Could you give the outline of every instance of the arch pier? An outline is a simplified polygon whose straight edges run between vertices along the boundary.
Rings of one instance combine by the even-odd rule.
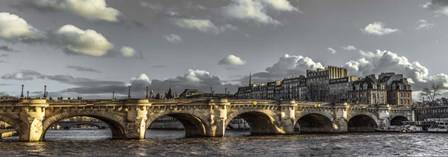
[[[389,106],[369,105],[359,105],[351,106],[347,104],[330,104],[310,102],[284,101],[241,99],[210,98],[208,99],[183,99],[163,100],[141,99],[113,100],[57,100],[35,99],[24,99],[0,102],[0,120],[5,121],[18,132],[20,141],[33,142],[42,140],[50,126],[66,118],[84,116],[95,118],[107,124],[112,133],[112,138],[129,139],[144,139],[147,129],[158,118],[165,116],[170,116],[180,121],[184,125],[186,137],[221,137],[225,135],[226,128],[235,117],[242,117],[248,122],[252,135],[269,135],[294,134],[294,126],[298,126],[301,133],[318,133],[360,131],[372,131],[378,128],[398,124],[407,119],[412,119],[411,108],[393,108]]]

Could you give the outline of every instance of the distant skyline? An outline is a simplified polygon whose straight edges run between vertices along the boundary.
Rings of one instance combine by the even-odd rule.
[[[375,73],[388,72],[403,73],[405,77],[412,79],[414,90],[419,90],[433,83],[440,83],[448,90],[448,77],[446,69],[446,63],[448,44],[448,0],[375,0],[194,0],[77,0],[2,0],[0,6],[0,93],[20,96],[20,85],[25,84],[26,89],[33,95],[42,94],[43,86],[47,84],[50,95],[59,96],[108,97],[113,91],[126,96],[128,85],[132,85],[133,95],[137,97],[143,96],[146,85],[157,92],[165,93],[170,86],[178,92],[185,88],[196,88],[206,92],[212,87],[217,92],[224,92],[224,87],[235,93],[238,86],[247,85],[249,73],[253,74],[253,83],[259,83],[276,80],[295,75],[305,75],[306,69],[314,69],[333,65],[347,68],[350,75],[364,76]]]

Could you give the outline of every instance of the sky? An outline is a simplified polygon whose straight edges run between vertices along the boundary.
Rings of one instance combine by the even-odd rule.
[[[347,68],[351,75],[363,76],[385,72],[401,73],[412,81],[415,92],[436,82],[448,90],[448,76],[445,68],[448,44],[448,0],[262,0],[84,0],[1,0],[0,8],[0,93],[16,96],[20,95],[20,85],[25,84],[25,91],[29,91],[32,96],[42,95],[45,84],[51,96],[110,97],[113,90],[119,95],[127,95],[127,86],[131,85],[134,98],[144,96],[146,85],[155,92],[165,92],[170,87],[180,93],[184,88],[196,88],[206,92],[210,91],[210,86],[216,92],[224,92],[225,87],[232,93],[236,92],[238,86],[247,85],[249,73],[253,74],[253,83],[260,83],[300,75],[305,75],[306,69],[315,69],[331,65]]]

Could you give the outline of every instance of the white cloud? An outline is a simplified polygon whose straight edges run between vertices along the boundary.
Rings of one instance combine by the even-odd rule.
[[[267,68],[266,71],[267,71],[272,74],[279,76],[285,76],[289,74],[290,73],[306,75],[306,70],[310,69],[313,70],[320,68],[324,68],[320,62],[314,62],[311,58],[300,56],[286,54],[280,58],[273,66]]]
[[[334,48],[328,47],[327,50],[332,54],[336,54],[337,52]]]
[[[423,7],[434,11],[437,15],[447,15],[448,17],[448,1],[446,0],[432,0],[423,5]]]
[[[282,11],[289,12],[298,11],[298,9],[291,4],[288,0],[232,0],[232,3],[227,6],[223,7],[222,10],[224,15],[229,18],[247,21],[254,21],[258,23],[265,24],[280,24],[280,22],[274,19],[267,14],[269,9],[277,11]]]
[[[247,62],[243,60],[239,57],[234,55],[229,55],[220,60],[218,64],[223,65],[227,65],[236,66],[245,65],[246,63]]]
[[[42,8],[48,8],[67,12],[75,14],[83,17],[90,20],[100,20],[112,22],[117,22],[120,12],[116,9],[108,7],[105,0],[32,0],[32,4],[37,7]]]
[[[151,84],[151,79],[147,76],[148,75],[143,73],[141,74],[137,77],[135,78],[131,78],[131,83],[129,83],[133,86],[131,87],[135,87],[140,88],[145,87],[145,88]]]
[[[399,31],[399,29],[390,28],[386,28],[384,23],[379,22],[375,22],[370,24],[369,24],[363,29],[361,30],[365,33],[372,35],[376,35],[380,36],[390,34]]]
[[[342,47],[341,48],[341,49],[349,51],[354,51],[358,49],[354,46],[352,45],[347,45]]]
[[[267,4],[271,7],[276,10],[283,11],[298,11],[298,9],[291,4],[288,0],[262,0],[263,2]]]
[[[63,46],[71,53],[76,54],[80,54],[94,56],[102,56],[106,55],[109,50],[113,48],[113,44],[108,41],[103,35],[98,33],[94,30],[89,29],[85,30],[82,30],[72,25],[65,25],[53,33],[58,43]]]
[[[125,46],[123,47],[122,47],[120,51],[122,55],[123,56],[128,58],[135,57],[137,56],[137,52],[135,51],[136,50],[130,47]]]
[[[435,26],[435,24],[427,22],[426,20],[422,19],[421,18],[418,22],[418,26],[414,29],[418,30],[425,29],[429,29]]]
[[[175,43],[179,43],[183,41],[182,39],[179,35],[175,34],[168,34],[170,35],[165,35],[164,37],[168,42]]]
[[[275,20],[268,15],[267,15],[265,6],[259,1],[255,0],[231,0],[234,2],[231,4],[223,8],[223,14],[228,17],[231,18],[242,20],[252,20],[258,23],[269,24],[276,24],[280,23],[276,20]]]
[[[371,74],[376,74],[384,72],[391,72],[402,73],[405,77],[409,77],[414,82],[413,86],[414,90],[421,90],[422,88],[430,86],[432,83],[441,84],[446,88],[448,88],[448,76],[445,74],[429,75],[429,70],[418,62],[411,62],[405,57],[389,51],[384,51],[378,50],[375,52],[367,52],[361,51],[362,58],[352,61],[347,62],[345,66],[349,71],[349,73],[361,76],[365,76]]]
[[[35,28],[27,23],[25,20],[18,16],[14,14],[12,14],[5,12],[0,12],[0,38],[3,38],[7,40],[24,40],[41,39],[45,37],[45,35]]]
[[[217,26],[212,22],[208,19],[176,19],[172,22],[174,22],[174,24],[180,27],[188,29],[195,29],[201,32],[218,34],[225,31],[230,30],[234,30],[238,29],[236,27],[229,24],[222,26]]]

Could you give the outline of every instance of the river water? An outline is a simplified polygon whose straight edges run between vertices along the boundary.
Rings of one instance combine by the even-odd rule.
[[[143,140],[110,140],[111,135],[110,130],[52,130],[48,131],[45,137],[46,141],[33,143],[15,142],[15,138],[6,139],[0,142],[0,157],[17,156],[101,156],[107,157],[114,156],[232,156],[309,156],[448,156],[448,134],[442,134],[416,133],[412,134],[390,133],[366,133],[344,134],[318,134],[296,135],[272,136],[248,136],[248,132],[237,132],[227,131],[228,136],[221,138],[183,138],[184,131],[178,130],[151,130],[147,132],[147,139]]]

